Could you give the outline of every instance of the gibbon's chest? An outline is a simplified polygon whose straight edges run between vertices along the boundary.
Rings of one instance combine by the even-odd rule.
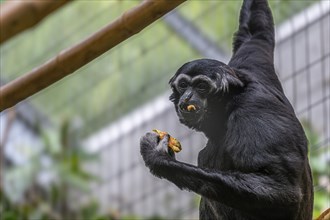
[[[232,158],[226,152],[221,143],[217,145],[213,145],[209,143],[208,143],[206,147],[202,150],[199,152],[198,159],[198,166],[202,168],[204,168],[220,170],[224,171],[232,169],[234,166]]]

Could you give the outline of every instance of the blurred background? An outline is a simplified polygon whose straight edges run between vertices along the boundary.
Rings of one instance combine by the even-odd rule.
[[[142,135],[155,128],[167,131],[182,142],[183,150],[177,156],[178,160],[196,164],[198,152],[204,147],[205,141],[203,134],[190,131],[179,123],[173,107],[168,98],[170,93],[168,83],[169,79],[182,64],[193,59],[205,57],[220,59],[226,63],[231,55],[232,36],[238,26],[238,17],[241,1],[197,0],[184,3],[176,9],[141,32],[59,82],[0,114],[0,129],[1,133],[0,152],[1,157],[0,216],[6,220],[31,219],[198,219],[199,196],[191,192],[182,191],[169,182],[153,177],[144,165],[139,152],[139,140]],[[314,177],[315,196],[314,213],[315,217],[330,206],[330,113],[330,2],[326,0],[269,0],[276,24],[276,37],[277,43],[275,57],[276,69],[285,91],[304,127],[309,140],[309,155]],[[35,27],[18,35],[2,44],[0,48],[1,58],[1,85],[14,79],[39,66],[65,49],[81,41],[131,8],[139,4],[139,0],[76,0],[65,5],[50,15]]]

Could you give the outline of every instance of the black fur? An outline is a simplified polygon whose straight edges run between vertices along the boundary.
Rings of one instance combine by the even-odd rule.
[[[205,75],[214,80],[220,88],[221,84],[225,83],[229,86],[228,90],[222,89],[206,96],[208,102],[207,109],[202,121],[194,124],[185,122],[185,118],[181,117],[180,121],[190,127],[203,132],[208,138],[208,142],[205,148],[199,153],[198,162],[198,167],[188,164],[176,161],[172,153],[167,151],[167,145],[158,141],[157,135],[150,133],[141,138],[141,153],[146,165],[154,175],[169,180],[180,188],[196,192],[202,196],[200,207],[200,219],[269,219],[308,220],[312,218],[313,196],[312,178],[307,156],[307,141],[303,130],[290,104],[284,94],[280,83],[275,73],[273,62],[274,40],[274,29],[272,16],[266,0],[245,0],[241,9],[239,30],[234,36],[233,55],[228,65],[215,60],[203,59],[190,62],[182,66],[172,79],[170,83],[180,74],[184,74],[192,76]],[[174,104],[177,111],[180,94],[173,87],[173,93],[170,97]]]

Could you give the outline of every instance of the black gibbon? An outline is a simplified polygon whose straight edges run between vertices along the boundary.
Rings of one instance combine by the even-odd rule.
[[[271,11],[266,0],[245,0],[241,9],[239,21],[239,28],[234,37],[233,50],[233,56],[227,65],[217,60],[201,59],[186,63],[179,69],[170,81],[173,92],[169,99],[174,103],[180,122],[191,128],[204,133],[208,139],[208,143],[200,152],[198,158],[198,167],[175,160],[174,154],[167,146],[168,137],[160,141],[156,133],[147,133],[141,140],[141,153],[146,165],[154,175],[169,180],[182,189],[189,190],[201,195],[200,210],[200,219],[226,219],[234,220],[247,219],[308,220],[312,219],[313,197],[313,190],[311,173],[307,156],[307,141],[302,127],[295,115],[293,108],[285,96],[281,85],[275,73],[273,61],[274,51],[274,26]],[[193,110],[186,108],[190,105],[194,105]]]

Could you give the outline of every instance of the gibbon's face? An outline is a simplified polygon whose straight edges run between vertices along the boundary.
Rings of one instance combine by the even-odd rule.
[[[230,84],[237,84],[242,85],[241,81],[237,79],[234,73],[228,73],[228,71],[232,71],[228,66],[216,60],[204,59],[200,59],[184,64],[176,73],[169,82],[173,92],[170,99],[174,104],[181,123],[199,130],[201,124],[208,114],[208,107],[210,102],[219,101],[219,99],[223,93],[229,92],[229,88]]]

